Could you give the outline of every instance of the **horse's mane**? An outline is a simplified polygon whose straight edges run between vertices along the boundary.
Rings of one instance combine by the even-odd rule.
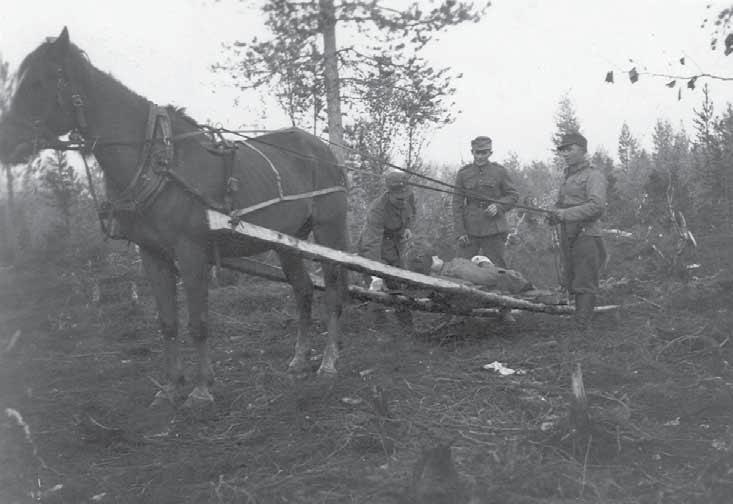
[[[198,121],[189,115],[186,111],[186,107],[177,107],[173,105],[167,105],[166,108],[172,117],[177,117],[183,120],[193,126],[198,126]]]

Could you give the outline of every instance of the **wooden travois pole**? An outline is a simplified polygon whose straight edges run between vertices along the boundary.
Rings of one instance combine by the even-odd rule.
[[[390,266],[350,253],[333,249],[309,242],[266,228],[242,221],[232,228],[229,216],[209,209],[208,214],[210,228],[216,237],[228,240],[244,239],[249,240],[253,239],[266,242],[276,248],[281,248],[313,260],[336,263],[351,270],[394,280],[416,288],[433,290],[449,296],[467,298],[488,308],[495,307],[506,307],[530,311],[558,314],[573,314],[574,308],[566,305],[551,305],[533,302],[505,295],[483,291],[458,282],[432,277]],[[380,302],[384,304],[412,304],[417,309],[481,316],[487,316],[494,313],[461,308],[454,303],[446,304],[433,301],[427,299],[418,301],[407,296],[398,296],[388,293],[376,293],[354,286],[353,292],[356,296]],[[230,259],[222,259],[222,265],[234,269],[248,263]],[[265,271],[260,267],[260,271],[244,271],[261,276],[278,275],[271,270]]]

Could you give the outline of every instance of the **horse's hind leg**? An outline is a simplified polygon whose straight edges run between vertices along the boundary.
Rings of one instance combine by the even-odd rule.
[[[294,254],[281,251],[277,252],[281,265],[294,293],[298,315],[298,327],[294,355],[288,366],[289,373],[301,374],[307,371],[307,354],[311,344],[312,307],[313,293],[313,287],[311,279],[306,270],[302,259]]]
[[[345,269],[335,264],[324,262],[322,266],[324,278],[325,290],[324,299],[328,316],[328,340],[319,369],[318,374],[332,376],[337,374],[336,364],[339,354],[339,348],[342,336],[341,319],[344,298],[348,296],[347,281],[347,273]],[[347,250],[348,242],[344,214],[333,215],[331,221],[316,224],[313,231],[316,242],[325,246],[340,250]]]
[[[185,402],[185,406],[207,405],[213,402],[213,397],[208,389],[213,383],[213,372],[209,348],[208,309],[208,268],[206,242],[183,239],[176,250],[180,271],[184,286],[188,311],[188,329],[198,356],[198,367],[194,388]]]
[[[168,401],[172,402],[184,383],[179,347],[179,342],[177,337],[178,329],[176,298],[176,274],[174,265],[170,260],[157,253],[141,247],[140,254],[146,274],[150,280],[151,288],[155,299],[159,317],[159,322],[163,340],[165,366],[167,382],[163,385],[163,389],[158,391],[152,405],[155,406]]]

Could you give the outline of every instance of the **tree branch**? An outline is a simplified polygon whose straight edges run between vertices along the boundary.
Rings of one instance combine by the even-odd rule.
[[[673,79],[686,80],[690,80],[702,78],[707,78],[724,81],[733,81],[733,77],[720,76],[718,75],[707,73],[701,73],[688,76],[675,75],[650,72],[639,72],[639,75],[647,75],[656,77],[660,77]]]

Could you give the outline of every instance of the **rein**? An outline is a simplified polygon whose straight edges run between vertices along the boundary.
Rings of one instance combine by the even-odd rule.
[[[221,134],[221,130],[199,125],[190,120],[198,129],[173,136],[170,117],[166,108],[151,103],[146,128],[145,141],[121,141],[117,140],[101,141],[99,137],[88,139],[84,133],[88,128],[84,112],[84,102],[78,94],[77,107],[76,126],[69,135],[69,140],[41,141],[34,136],[34,144],[43,148],[79,152],[83,160],[90,193],[99,219],[101,232],[109,239],[122,239],[127,237],[115,233],[114,219],[116,213],[127,212],[140,215],[151,205],[169,182],[174,182],[207,207],[229,215],[234,220],[240,220],[247,214],[281,202],[317,197],[336,192],[347,191],[344,186],[336,186],[290,195],[284,195],[280,173],[270,158],[249,141],[227,142]],[[205,147],[212,155],[223,156],[226,170],[225,201],[224,207],[203,195],[170,168],[174,158],[174,144],[179,141],[202,135],[213,137],[214,148]],[[137,147],[142,147],[134,177],[116,197],[100,203],[95,190],[91,170],[86,158],[86,154],[93,154],[95,149],[113,146]],[[239,188],[239,180],[231,174],[236,152],[239,146],[247,147],[263,158],[275,176],[278,196],[244,208],[233,209],[231,195]],[[291,151],[285,147],[273,146],[282,150]],[[308,156],[297,155],[302,158],[315,159]]]

